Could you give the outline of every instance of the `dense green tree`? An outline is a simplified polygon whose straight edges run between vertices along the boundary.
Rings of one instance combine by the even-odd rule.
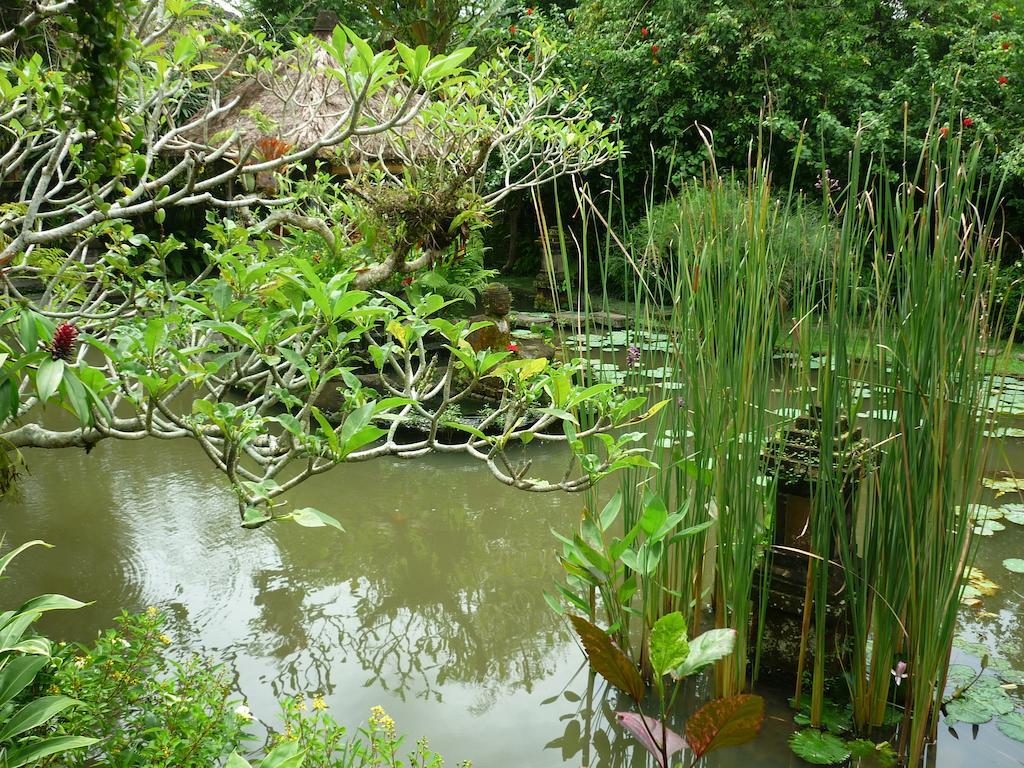
[[[936,101],[940,109],[935,125],[989,139],[1001,155],[994,167],[1010,172],[1009,202],[1020,206],[1024,176],[1024,14],[1019,0],[884,3],[877,0],[813,2],[782,0],[719,0],[709,3],[686,0],[584,0],[566,14],[549,2],[522,10],[515,24],[519,35],[541,24],[566,42],[572,73],[604,107],[606,119],[615,121],[631,155],[624,168],[629,180],[645,179],[655,164],[663,178],[669,166],[677,181],[699,172],[707,151],[697,125],[709,128],[720,163],[742,167],[759,132],[781,168],[787,166],[797,146],[801,146],[801,184],[809,189],[820,171],[822,158],[841,179],[854,133],[862,129],[864,147],[898,157],[902,150],[905,124],[915,155],[928,128]]]

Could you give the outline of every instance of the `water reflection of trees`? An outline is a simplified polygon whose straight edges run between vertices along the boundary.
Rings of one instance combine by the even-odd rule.
[[[395,511],[357,520],[345,515],[345,537],[316,536],[296,547],[282,541],[280,567],[252,574],[258,612],[252,623],[250,650],[279,658],[274,691],[332,690],[332,666],[354,660],[366,674],[364,685],[385,689],[399,696],[441,700],[445,683],[468,685],[479,691],[473,710],[486,712],[500,695],[531,688],[556,668],[560,654],[552,652],[566,640],[560,622],[542,599],[555,574],[554,541],[548,529],[553,498],[533,499],[517,494],[518,506],[490,498],[482,505],[473,500],[475,484],[451,483],[451,476],[443,489],[405,484],[417,497],[404,504],[401,491],[389,504]],[[424,509],[423,495],[444,502],[443,509]],[[561,498],[562,510],[577,507],[583,500]]]

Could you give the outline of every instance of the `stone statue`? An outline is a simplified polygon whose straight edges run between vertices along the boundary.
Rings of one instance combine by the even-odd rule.
[[[506,351],[512,347],[511,336],[511,327],[508,315],[511,309],[512,295],[506,285],[495,282],[487,285],[482,290],[481,301],[483,313],[472,317],[470,323],[485,322],[489,324],[473,332],[469,337],[469,341],[475,352],[487,349],[494,351]]]

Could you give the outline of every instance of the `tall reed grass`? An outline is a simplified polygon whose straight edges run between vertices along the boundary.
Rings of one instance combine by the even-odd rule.
[[[646,633],[660,615],[682,610],[694,635],[710,615],[716,627],[739,629],[736,652],[716,668],[718,695],[741,692],[756,679],[760,641],[748,628],[763,626],[764,599],[772,554],[777,479],[761,451],[795,413],[813,405],[821,435],[833,436],[846,424],[863,424],[872,445],[867,462],[851,466],[849,456],[829,438],[820,441],[809,530],[807,611],[800,663],[811,652],[811,721],[821,723],[830,656],[843,659],[856,728],[864,734],[882,723],[893,700],[892,671],[898,660],[907,663],[899,751],[914,766],[937,728],[961,589],[976,548],[970,512],[982,459],[991,360],[979,351],[993,345],[995,270],[1000,257],[998,183],[980,176],[982,149],[936,131],[920,155],[898,168],[879,168],[855,145],[842,190],[828,187],[807,196],[793,188],[792,173],[781,188],[758,153],[743,173],[720,174],[710,159],[703,178],[681,190],[675,247],[654,262],[638,255],[645,245],[623,230],[616,205],[627,194],[619,179],[597,196],[586,186],[575,189],[584,234],[562,239],[561,257],[586,280],[570,298],[583,315],[577,332],[601,333],[592,319],[609,308],[607,268],[610,258],[627,265],[625,290],[633,346],[624,387],[646,387],[653,398],[670,400],[653,430],[652,457],[658,468],[638,468],[619,475],[615,510],[588,513],[595,530],[620,514],[625,543],[612,536],[603,550],[610,563],[605,581],[592,583],[586,602],[592,618],[602,611],[621,645],[643,655]],[[845,616],[849,648],[839,648],[827,629],[830,610]],[[661,503],[675,528],[659,538],[644,525]],[[845,587],[839,597],[830,589],[837,571]],[[668,227],[662,206],[657,228]]]

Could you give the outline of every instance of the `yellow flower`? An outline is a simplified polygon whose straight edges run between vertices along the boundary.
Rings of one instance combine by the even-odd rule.
[[[161,633],[158,637],[163,644],[168,645],[171,643],[171,639],[167,634]]]
[[[322,696],[318,695],[314,697],[312,706],[314,710],[324,710],[328,708]]]
[[[146,611],[149,616],[156,616],[158,613],[158,609],[154,606],[151,606],[147,607]]]

